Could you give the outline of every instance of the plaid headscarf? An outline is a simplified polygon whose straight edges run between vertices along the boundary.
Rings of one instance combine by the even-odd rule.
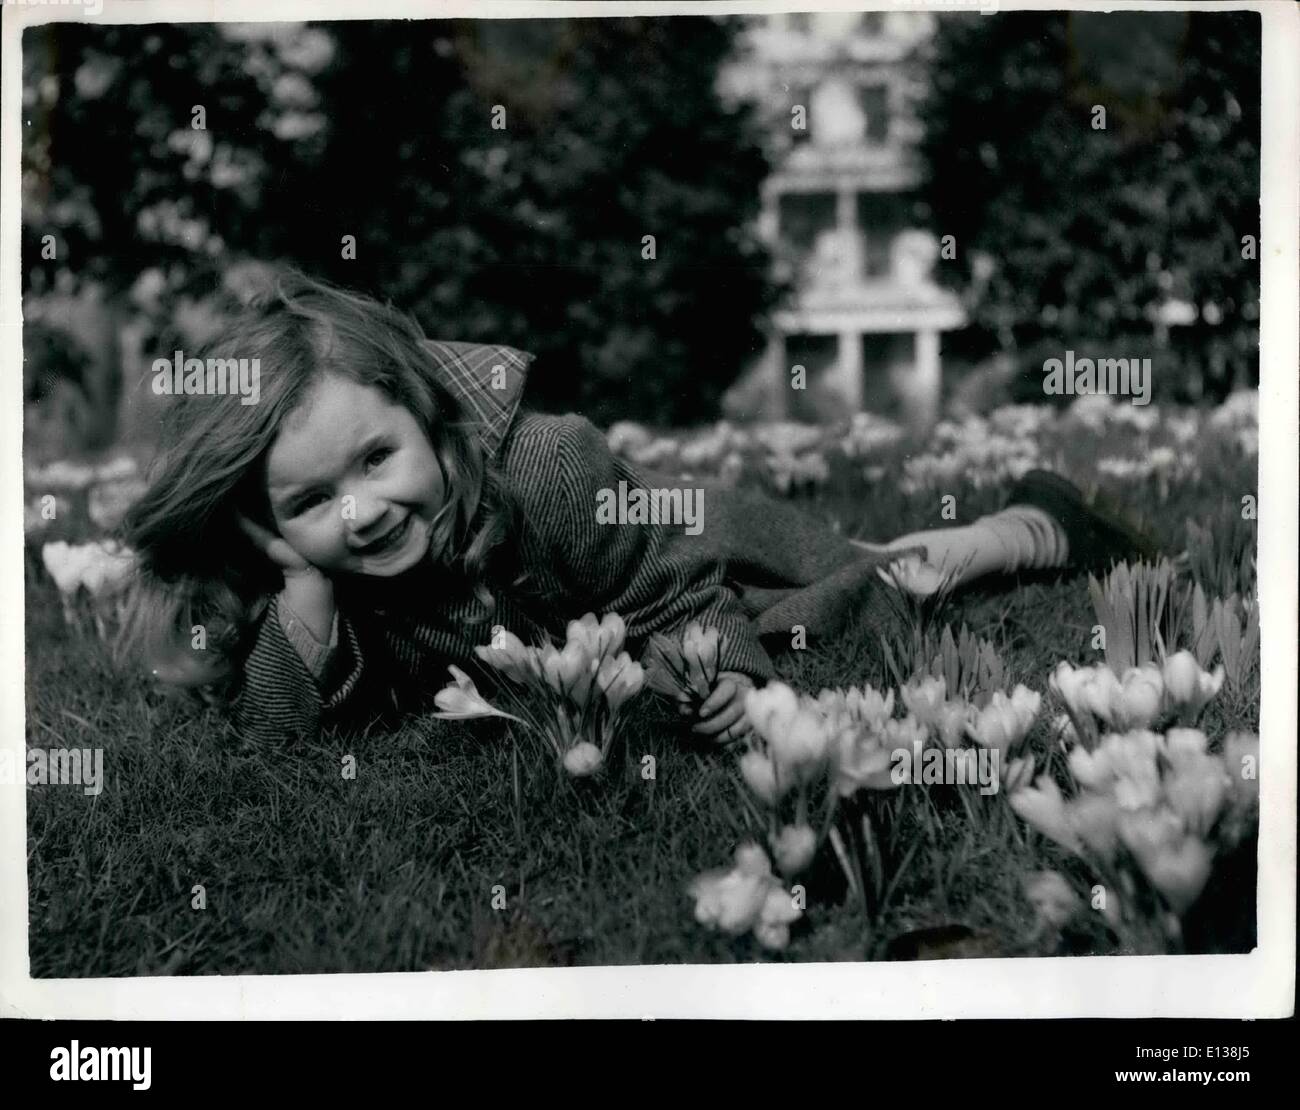
[[[477,424],[485,455],[489,458],[494,457],[519,407],[526,381],[526,370],[536,356],[509,346],[435,340],[426,340],[423,344],[433,357],[439,369],[441,382],[446,385],[461,404],[467,417]]]

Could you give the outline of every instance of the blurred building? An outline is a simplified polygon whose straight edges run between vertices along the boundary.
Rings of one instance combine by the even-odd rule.
[[[788,13],[754,17],[739,58],[723,78],[724,92],[757,103],[769,127],[776,170],[764,184],[761,231],[772,247],[779,273],[792,282],[796,294],[772,316],[770,343],[764,355],[727,395],[727,411],[736,416],[825,419],[864,409],[895,413],[922,425],[933,419],[941,399],[941,334],[966,322],[959,301],[931,279],[941,246],[913,197],[921,175],[913,147],[920,130],[911,109],[925,75],[914,62],[916,49],[932,31],[934,17],[925,11]],[[801,365],[807,388],[791,388]]]

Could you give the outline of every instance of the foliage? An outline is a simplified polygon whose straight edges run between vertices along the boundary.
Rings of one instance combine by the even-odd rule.
[[[1232,387],[1258,381],[1258,261],[1243,258],[1242,237],[1259,235],[1260,18],[1251,12],[1144,13],[1075,11],[944,17],[924,55],[932,77],[920,114],[926,129],[920,152],[929,172],[923,193],[936,234],[956,236],[957,258],[938,267],[938,278],[966,294],[975,326],[1016,352],[1025,390],[1041,399],[1041,362],[1068,349],[1117,357],[1152,357],[1156,392],[1185,400],[1205,393],[1222,398]],[[1169,298],[1189,302],[1198,309],[1195,323],[1171,328],[1165,343],[1152,317]],[[1106,129],[1092,127],[1096,104],[1106,108]],[[980,257],[992,264],[988,274],[978,274]]]
[[[598,420],[627,413],[680,422],[706,414],[762,341],[754,323],[770,303],[765,252],[749,230],[767,169],[748,109],[727,107],[713,90],[717,73],[732,48],[735,23],[711,18],[652,19],[377,21],[320,25],[45,25],[24,37],[24,291],[38,295],[68,283],[96,282],[124,308],[128,289],[150,313],[154,342],[165,349],[180,307],[211,294],[223,272],[243,259],[286,261],[410,309],[433,337],[512,344],[540,355],[532,399],[547,407],[579,407]],[[55,236],[57,258],[41,258],[44,235]],[[655,236],[655,259],[642,258],[645,235]],[[343,236],[356,236],[355,258],[344,258]],[[505,108],[505,128],[491,127],[496,105]],[[195,129],[195,106],[203,107],[205,129]]]

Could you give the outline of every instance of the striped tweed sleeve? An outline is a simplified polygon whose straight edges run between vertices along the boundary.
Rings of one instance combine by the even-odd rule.
[[[247,739],[270,742],[301,738],[315,738],[324,720],[349,706],[359,692],[364,674],[364,661],[353,625],[343,614],[338,615],[339,644],[329,665],[329,676],[318,681],[285,632],[277,598],[264,612],[254,643],[244,661],[241,685],[234,707],[235,724]]]
[[[726,644],[719,658],[721,667],[763,680],[773,676],[773,666],[736,594],[724,582],[724,567],[684,540],[683,527],[675,524],[601,523],[597,515],[597,505],[623,482],[628,490],[646,488],[633,466],[611,454],[603,434],[585,418],[572,415],[560,417],[529,415],[520,418],[515,432],[504,446],[502,465],[526,515],[532,543],[539,545],[532,557],[549,570],[541,578],[558,586],[557,604],[574,619],[587,611],[620,613],[638,650],[652,632],[677,632],[693,619],[718,628]]]

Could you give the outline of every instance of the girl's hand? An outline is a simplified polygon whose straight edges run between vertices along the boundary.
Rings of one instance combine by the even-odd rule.
[[[292,548],[287,541],[246,516],[240,515],[238,521],[241,528],[261,551],[280,569],[287,579],[292,575],[320,572]]]
[[[743,738],[751,730],[744,709],[745,695],[756,686],[750,677],[742,673],[725,671],[719,673],[717,684],[699,710],[699,722],[692,727],[693,733],[714,739],[723,744],[733,743]],[[689,706],[683,706],[684,712],[689,712]]]
[[[259,549],[281,570],[285,581],[284,598],[293,612],[321,642],[328,642],[334,618],[334,601],[333,586],[328,577],[294,550],[284,539],[244,516],[239,516],[239,522],[241,527]]]

